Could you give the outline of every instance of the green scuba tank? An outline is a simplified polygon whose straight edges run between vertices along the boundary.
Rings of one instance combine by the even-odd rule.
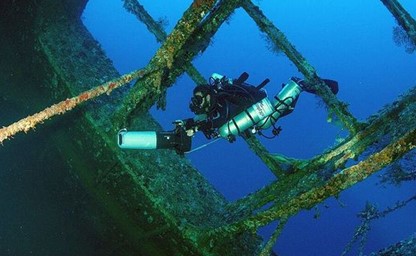
[[[256,103],[234,117],[229,121],[219,128],[219,133],[221,137],[229,139],[230,137],[238,135],[252,127],[257,130],[266,129],[273,125],[280,117],[292,109],[292,105],[296,100],[302,91],[302,87],[292,80],[290,80],[274,98],[272,104],[267,97]]]

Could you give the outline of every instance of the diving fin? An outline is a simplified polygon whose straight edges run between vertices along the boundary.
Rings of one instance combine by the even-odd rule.
[[[266,79],[256,87],[258,90],[262,89],[264,86],[270,82],[270,79],[266,78],[268,79]]]
[[[334,80],[328,79],[323,79],[323,80],[328,87],[329,87],[332,92],[332,93],[336,95],[338,92],[339,91],[338,82]]]
[[[334,80],[328,79],[322,79],[322,80],[328,87],[332,92],[332,93],[336,95],[338,92],[339,91],[338,82]],[[300,84],[301,84],[303,89],[307,92],[314,94],[316,94],[316,90],[313,89],[305,83],[305,81],[301,81]]]
[[[239,78],[234,81],[235,84],[241,84],[243,83],[248,79],[249,75],[247,72],[243,72],[239,77]]]

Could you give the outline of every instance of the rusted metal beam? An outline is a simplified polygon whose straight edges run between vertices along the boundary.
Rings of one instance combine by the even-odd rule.
[[[330,114],[334,113],[346,128],[353,134],[357,132],[362,128],[360,124],[352,114],[348,110],[346,104],[338,100],[317,74],[316,70],[308,62],[287,39],[285,35],[277,28],[273,24],[262,12],[262,11],[249,0],[242,0],[242,6],[245,10],[256,23],[261,31],[267,34],[270,39],[297,67],[312,87],[316,89],[317,93],[323,100],[329,108]]]
[[[416,148],[416,129],[413,129],[396,141],[390,144],[379,152],[375,153],[366,159],[353,166],[344,169],[330,179],[322,186],[310,190],[294,198],[288,202],[282,205],[275,205],[265,211],[236,222],[230,225],[224,226],[207,232],[201,239],[208,239],[214,237],[228,236],[250,230],[254,232],[260,227],[268,224],[275,220],[280,219],[285,220],[294,215],[303,209],[309,209],[328,198],[332,196],[337,196],[344,190],[365,179],[371,175],[385,167],[401,157],[408,152]]]
[[[383,249],[377,252],[372,254],[372,255],[377,256],[387,256],[392,255],[390,256],[398,255],[396,256],[405,255],[414,255],[416,252],[416,236],[413,234],[408,238],[399,242],[395,243],[390,246]]]
[[[395,18],[400,26],[404,29],[409,37],[413,42],[413,43],[416,47],[416,21],[412,17],[400,3],[396,0],[381,0],[381,1],[392,14]]]
[[[381,111],[378,116],[371,117],[367,127],[355,135],[348,138],[342,143],[330,150],[310,160],[306,160],[302,162],[294,162],[293,167],[296,167],[290,175],[286,175],[281,179],[242,199],[229,206],[231,212],[236,216],[247,216],[256,210],[268,203],[273,202],[277,204],[284,204],[289,200],[304,192],[308,191],[325,182],[323,175],[318,174],[324,170],[327,170],[326,176],[333,174],[338,170],[343,168],[348,160],[355,159],[362,155],[369,147],[382,140],[387,133],[390,139],[397,139],[410,129],[416,129],[416,124],[415,119],[413,114],[416,108],[416,86],[392,104]]]
[[[5,140],[10,138],[16,134],[22,131],[26,133],[31,129],[33,129],[39,124],[44,122],[54,116],[63,114],[73,109],[84,102],[97,97],[103,94],[110,94],[112,90],[128,83],[135,79],[139,79],[152,72],[152,70],[144,69],[140,69],[124,75],[116,79],[107,82],[82,93],[74,97],[64,100],[49,107],[37,113],[22,119],[6,127],[0,128],[0,145]]]
[[[267,242],[262,250],[259,255],[260,256],[269,256],[274,254],[272,254],[273,250],[273,247],[275,244],[280,235],[284,228],[287,222],[287,220],[280,220],[278,224],[278,225],[270,238]],[[276,255],[275,253],[274,255]]]
[[[202,43],[207,33],[215,33],[223,22],[225,21],[238,5],[238,1],[225,1],[212,11],[216,1],[194,1],[185,13],[156,54],[151,60],[148,65],[159,71],[157,71],[142,81],[136,83],[133,87],[131,91],[126,97],[122,105],[116,112],[113,117],[113,121],[116,127],[121,127],[129,122],[129,118],[134,111],[147,111],[156,102],[162,98],[162,103],[158,105],[163,108],[164,106],[163,98],[167,89],[184,70],[187,64],[199,53],[204,49]],[[211,10],[211,14],[207,15]]]
[[[167,35],[160,23],[154,20],[151,16],[139,2],[138,0],[123,0],[125,9],[136,16],[136,18],[144,24],[145,24],[149,32],[151,32],[156,38],[158,42],[162,43],[166,40],[167,36]]]
[[[252,151],[258,156],[271,171],[277,178],[281,178],[286,174],[282,167],[282,161],[280,161],[264,147],[258,139],[254,137],[249,137],[251,138],[245,138],[245,140],[249,146]]]
[[[162,43],[167,39],[167,35],[163,28],[161,24],[154,20],[151,16],[140,3],[136,0],[124,0],[124,7],[130,12],[136,16],[138,20],[145,24],[147,28],[151,33],[155,35],[157,41]],[[202,75],[198,71],[190,62],[186,69],[186,72],[197,85],[206,83],[206,81]]]

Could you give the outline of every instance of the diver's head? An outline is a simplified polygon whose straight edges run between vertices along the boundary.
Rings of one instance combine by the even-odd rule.
[[[201,114],[206,114],[212,111],[213,108],[215,104],[215,92],[210,85],[198,85],[193,91],[193,96],[190,103],[189,108],[190,106],[191,111],[198,115]]]

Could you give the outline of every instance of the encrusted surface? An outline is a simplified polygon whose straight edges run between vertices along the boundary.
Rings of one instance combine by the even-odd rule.
[[[259,239],[253,234],[262,226],[276,220],[280,220],[280,225],[262,253],[267,254],[289,218],[301,210],[311,208],[330,196],[336,196],[342,191],[408,154],[414,153],[415,143],[415,88],[365,123],[360,123],[349,113],[345,103],[340,102],[322,83],[315,70],[290,43],[282,32],[275,27],[251,1],[224,1],[194,1],[170,35],[166,36],[158,27],[149,26],[150,30],[155,30],[159,40],[166,40],[144,71],[137,76],[138,80],[134,86],[127,85],[108,96],[103,96],[82,105],[72,126],[61,128],[59,140],[64,146],[62,152],[85,188],[114,221],[125,242],[134,248],[135,252],[146,255],[252,255],[259,252]],[[196,74],[190,65],[191,60],[206,48],[210,39],[222,24],[240,4],[259,26],[282,50],[312,84],[329,109],[329,115],[335,115],[350,132],[350,136],[337,146],[309,160],[299,160],[262,152],[258,141],[247,141],[253,149],[265,161],[278,177],[278,181],[245,198],[230,206],[224,198],[184,159],[169,151],[149,151],[123,152],[117,147],[114,134],[124,124],[143,130],[160,130],[160,125],[146,112],[155,102],[163,109],[166,89],[186,69]],[[129,74],[120,77],[98,44],[80,22],[79,16],[87,1],[62,1],[44,0],[31,2],[25,5],[10,1],[2,2],[1,17],[10,23],[4,31],[11,33],[17,27],[17,43],[36,46],[26,54],[42,66],[50,81],[45,84],[57,101],[63,100],[61,108],[68,110],[91,98],[93,87],[105,83],[107,92],[132,80]],[[395,16],[405,17],[405,23],[413,19],[394,1],[383,1]],[[361,161],[346,169],[345,163],[352,159]],[[270,201],[274,205],[263,211],[256,211]],[[414,28],[402,25],[411,37]],[[72,103],[64,99],[79,95]],[[147,16],[143,20],[152,25],[151,17]],[[126,1],[130,7],[135,4],[135,0]],[[32,129],[37,123],[28,123]],[[48,120],[49,116],[35,122]]]

